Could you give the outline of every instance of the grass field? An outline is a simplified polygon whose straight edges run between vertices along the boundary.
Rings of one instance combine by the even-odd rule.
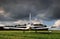
[[[26,31],[24,34],[23,31],[0,31],[0,39],[60,39],[60,31],[52,31],[51,33],[47,32],[42,32],[40,31],[36,33],[37,32],[31,31]]]

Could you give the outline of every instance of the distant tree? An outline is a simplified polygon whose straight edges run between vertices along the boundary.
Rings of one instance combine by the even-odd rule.
[[[56,26],[52,26],[51,28],[56,28]]]
[[[47,27],[47,25],[44,25],[44,27]]]

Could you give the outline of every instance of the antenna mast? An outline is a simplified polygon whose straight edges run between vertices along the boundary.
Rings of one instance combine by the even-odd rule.
[[[31,14],[30,12],[29,16],[30,26],[31,24]]]

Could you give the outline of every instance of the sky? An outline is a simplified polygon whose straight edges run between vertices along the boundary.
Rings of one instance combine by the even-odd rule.
[[[10,23],[13,22],[20,20],[28,20],[29,13],[33,14],[32,15],[32,19],[36,19],[34,18],[40,19],[44,21],[43,23],[49,25],[47,26],[52,26],[54,24],[55,20],[59,20],[60,18],[60,0],[0,0],[0,20],[1,24],[6,24],[7,21],[7,25],[10,21]]]

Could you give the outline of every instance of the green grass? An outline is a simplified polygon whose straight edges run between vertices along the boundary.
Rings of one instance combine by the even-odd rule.
[[[26,31],[24,34],[22,31],[0,31],[0,39],[60,39],[60,31],[52,31],[51,33],[47,32],[37,32],[37,33],[33,31],[28,31],[30,32]]]

